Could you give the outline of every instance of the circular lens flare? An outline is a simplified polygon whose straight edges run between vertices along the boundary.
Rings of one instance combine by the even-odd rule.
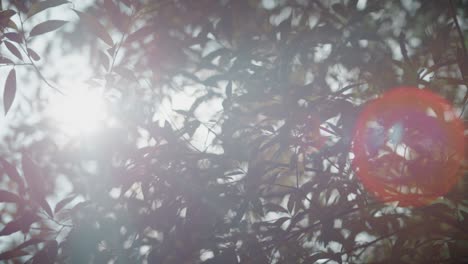
[[[353,161],[353,168],[366,189],[376,195],[376,197],[385,202],[397,202],[401,206],[421,206],[429,203],[447,193],[457,181],[460,175],[459,170],[464,154],[464,134],[463,123],[458,119],[451,106],[445,99],[428,91],[410,87],[400,87],[387,92],[381,97],[368,103],[357,120],[352,149],[355,157]]]

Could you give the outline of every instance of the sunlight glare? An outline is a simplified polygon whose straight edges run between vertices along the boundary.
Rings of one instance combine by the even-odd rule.
[[[64,130],[73,134],[88,133],[95,131],[99,128],[101,123],[105,120],[107,115],[104,98],[100,93],[85,86],[80,86],[72,90],[68,90],[65,95],[56,95],[51,99],[50,106],[50,114],[53,120],[58,123],[59,127]]]

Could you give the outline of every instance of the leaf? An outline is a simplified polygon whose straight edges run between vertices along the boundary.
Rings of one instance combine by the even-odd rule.
[[[320,260],[322,259],[333,260],[339,263],[342,263],[341,258],[340,256],[334,253],[328,252],[320,252],[318,253],[317,253],[308,257],[304,262],[305,263],[316,263]]]
[[[32,37],[46,33],[56,30],[61,27],[69,21],[59,20],[49,20],[36,25],[31,31],[29,37]]]
[[[38,244],[44,242],[45,242],[45,240],[41,238],[37,238],[37,237],[35,238],[31,238],[31,239],[24,242],[16,247],[15,250],[23,249],[24,248],[33,245]]]
[[[22,43],[23,40],[21,35],[19,33],[13,32],[7,32],[9,33],[5,33],[4,36],[10,40],[18,43]]]
[[[0,56],[0,64],[14,64],[14,62],[7,58],[2,56]]]
[[[227,98],[232,98],[232,81],[229,81],[226,87],[226,94]]]
[[[125,42],[127,44],[132,43],[130,42],[140,41],[142,40],[153,32],[154,32],[154,28],[150,26],[143,26],[143,27],[130,34],[126,39]]]
[[[2,167],[4,172],[14,181],[19,185],[24,187],[24,183],[15,166],[14,166],[4,159],[2,158],[0,158],[0,163]]]
[[[15,194],[4,190],[0,190],[0,202],[15,203],[21,203],[22,201],[22,200],[19,196]]]
[[[24,230],[29,229],[30,225],[36,221],[38,217],[34,214],[30,212],[29,212],[17,219],[12,221],[5,225],[5,226],[0,232],[0,236],[6,236],[12,234],[21,230]]]
[[[53,241],[48,242],[46,246],[43,249],[36,253],[32,260],[32,264],[54,263],[55,263],[56,258],[58,250],[58,244],[56,240],[51,240]]]
[[[268,212],[279,212],[288,214],[289,212],[285,208],[278,204],[272,203],[268,203],[263,206],[265,211]]]
[[[293,213],[295,202],[296,204],[296,195],[293,193],[292,193],[289,198],[287,204],[287,208],[290,213]]]
[[[18,58],[18,59],[23,60],[22,56],[20,52],[16,46],[14,46],[11,42],[5,41],[5,45],[10,52]]]
[[[279,228],[280,227],[287,221],[290,220],[290,217],[283,217],[279,218],[276,220],[275,221],[273,224]]]
[[[37,2],[32,5],[28,13],[27,14],[27,18],[29,18],[49,8],[54,7],[68,3],[69,3],[69,1],[63,0],[44,0],[46,1]]]
[[[128,7],[131,8],[132,6],[131,0],[122,0],[120,1]]]
[[[52,218],[53,218],[53,214],[52,210],[50,206],[45,198],[40,198],[38,201],[38,202],[47,214]]]
[[[0,260],[6,260],[18,257],[20,257],[24,256],[29,255],[29,252],[24,251],[22,250],[14,249],[0,254]]]
[[[9,28],[10,28],[17,31],[19,30],[17,25],[16,24],[13,20],[9,19],[7,22],[6,27]]]
[[[5,116],[7,114],[14,100],[16,93],[16,74],[15,69],[12,69],[8,75],[5,84],[5,85],[3,97]]]
[[[137,81],[137,79],[133,71],[130,70],[121,66],[118,66],[114,68],[114,72],[115,72],[126,79],[132,81]]]
[[[109,58],[107,54],[100,50],[98,51],[99,57],[99,63],[103,66],[106,71],[107,71],[107,70],[110,66],[110,62]]]
[[[77,196],[70,196],[72,197],[68,197],[63,199],[59,202],[56,205],[54,211],[54,213],[56,213],[60,211],[62,209],[68,204],[73,201],[76,197]]]
[[[0,26],[4,24],[3,23],[4,21],[8,21],[11,17],[15,15],[17,13],[13,10],[1,10],[0,13],[0,22],[1,22]]]
[[[115,45],[111,37],[107,31],[101,23],[94,17],[88,14],[81,12],[77,10],[73,9],[84,23],[85,23],[90,31],[103,41],[110,46],[111,46]]]
[[[40,56],[33,50],[29,48],[27,48],[27,52],[30,57],[35,61],[36,61],[40,60]]]
[[[33,198],[39,198],[43,197],[43,186],[44,182],[41,176],[40,171],[36,164],[26,155],[28,154],[23,154],[22,157],[22,165],[24,176],[28,185],[28,186],[31,190],[31,195],[32,193]]]
[[[24,255],[29,255],[29,253],[25,251],[21,250],[24,248],[29,246],[38,244],[44,242],[45,242],[45,240],[40,238],[33,238],[31,239],[26,241],[19,245],[13,249],[4,253],[0,254],[0,260],[5,260],[17,257],[26,256]]]
[[[104,7],[109,16],[111,21],[114,26],[122,32],[127,32],[127,28],[129,23],[129,18],[123,13],[121,11],[118,4],[115,4],[113,0],[104,0]]]

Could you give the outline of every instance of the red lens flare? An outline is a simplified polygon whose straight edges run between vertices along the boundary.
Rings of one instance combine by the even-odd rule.
[[[353,168],[366,189],[372,193],[379,199],[385,202],[398,202],[399,206],[423,206],[442,196],[448,192],[458,180],[460,176],[459,170],[464,156],[464,130],[462,121],[458,119],[450,103],[441,97],[426,90],[410,87],[400,87],[391,90],[378,99],[372,101],[365,106],[357,121],[353,142],[352,150],[354,154]]]

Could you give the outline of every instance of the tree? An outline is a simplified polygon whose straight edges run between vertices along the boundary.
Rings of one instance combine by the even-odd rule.
[[[8,127],[1,142],[1,260],[18,263],[193,263],[460,263],[468,260],[468,207],[466,177],[461,167],[464,143],[452,140],[444,132],[458,117],[446,117],[430,105],[423,109],[433,113],[422,117],[395,110],[393,101],[383,113],[397,113],[409,125],[402,125],[411,155],[395,155],[396,149],[383,152],[365,145],[363,161],[377,164],[369,177],[388,172],[403,163],[403,171],[423,180],[457,178],[449,190],[416,204],[396,198],[390,201],[364,183],[360,177],[365,168],[355,162],[359,135],[371,133],[357,126],[371,101],[397,87],[419,87],[448,101],[462,118],[467,99],[466,8],[467,1],[410,1],[196,0],[95,0],[86,6],[80,1],[49,0],[41,1],[12,1],[3,1],[0,13],[0,67],[5,70],[3,101]],[[54,68],[54,62],[73,52],[89,56],[90,75],[87,82],[91,89],[100,90],[106,99],[106,115],[95,132],[72,137],[60,130],[46,114],[51,96],[70,96],[59,84],[68,70]],[[423,138],[440,135],[440,142],[427,143]],[[404,101],[405,109],[413,107],[411,101]],[[392,125],[385,128],[396,132],[399,126]],[[175,102],[188,93],[188,101]],[[89,102],[81,105],[83,111],[90,107]],[[455,164],[452,172],[445,161]],[[419,128],[409,134],[411,125]],[[422,105],[415,96],[414,105]],[[412,179],[401,180],[413,185]]]

